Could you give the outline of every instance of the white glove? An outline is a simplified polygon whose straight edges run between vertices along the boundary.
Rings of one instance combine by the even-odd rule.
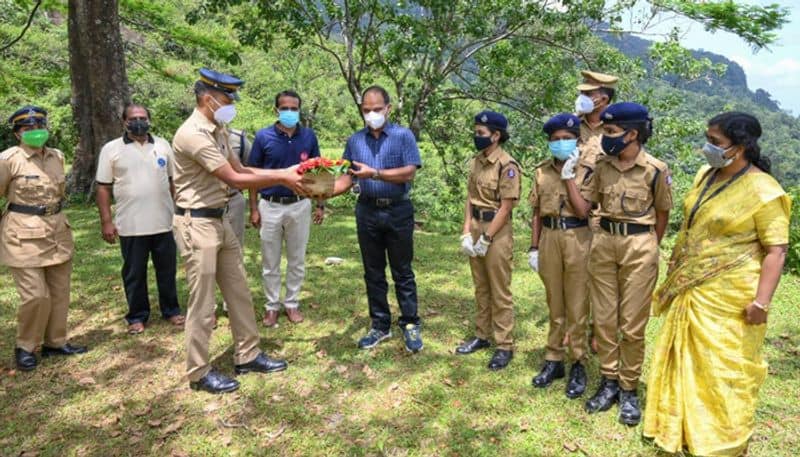
[[[470,257],[474,257],[476,255],[473,248],[472,238],[470,234],[465,234],[461,236],[460,252],[465,255]]]
[[[562,167],[561,174],[561,179],[564,180],[574,179],[576,177],[575,170],[579,157],[579,151],[577,147],[570,155],[568,159],[564,163]]]
[[[529,258],[528,262],[530,266],[535,272],[539,272],[539,255],[538,250],[532,250],[528,252],[528,258]]]
[[[474,244],[473,249],[475,255],[480,257],[484,257],[488,251],[491,242],[482,234],[479,238]]]

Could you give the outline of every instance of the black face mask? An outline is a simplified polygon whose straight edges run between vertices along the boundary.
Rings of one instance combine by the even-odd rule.
[[[131,121],[127,123],[127,128],[130,133],[135,136],[143,136],[147,134],[150,127],[150,123],[145,120],[137,119]]]

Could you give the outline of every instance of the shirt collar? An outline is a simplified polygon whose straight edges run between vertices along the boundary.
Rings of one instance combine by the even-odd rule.
[[[29,159],[37,153],[34,149],[23,143],[19,146],[23,151],[27,159]],[[53,155],[56,153],[50,148],[44,147],[44,157],[47,157],[49,155]]]
[[[646,169],[648,163],[644,147],[641,147],[632,165],[623,168],[618,156],[611,158],[611,162],[619,171],[623,172],[628,170],[638,165]]]
[[[479,153],[480,160],[484,163],[489,163],[493,164],[498,161],[501,155],[502,155],[503,151],[502,147],[498,145],[492,152],[489,156],[485,156],[483,153]]]
[[[382,129],[380,134],[379,137],[385,136],[389,136],[389,131],[393,128],[394,124],[391,123],[387,121],[387,122]],[[371,132],[372,132],[370,128],[366,127],[362,130],[365,134],[365,136],[375,139]]]
[[[132,139],[128,136],[128,132],[124,132],[123,135],[122,140],[123,138],[123,143],[127,145],[128,144],[135,142],[136,141]],[[152,135],[148,133],[147,135],[148,137],[148,143],[154,144],[154,139]]]
[[[295,129],[294,134],[290,136],[285,132],[278,127],[278,122],[275,122],[275,124],[273,124],[273,128],[277,135],[284,137],[290,138],[294,138],[299,136],[301,132],[302,127],[298,124],[296,128]]]
[[[215,131],[222,128],[221,126],[210,120],[201,112],[196,108],[194,109],[190,117],[199,127],[205,127],[211,131]]]

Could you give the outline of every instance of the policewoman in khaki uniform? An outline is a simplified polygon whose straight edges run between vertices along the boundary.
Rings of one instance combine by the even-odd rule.
[[[209,363],[209,341],[215,320],[215,282],[219,286],[226,303],[234,342],[234,360],[236,373],[281,371],[287,368],[287,362],[270,358],[258,349],[259,337],[250,291],[247,285],[241,254],[241,246],[229,221],[223,217],[230,194],[229,187],[256,188],[278,184],[295,187],[301,178],[294,170],[257,170],[244,167],[232,155],[226,126],[237,114],[233,102],[238,99],[237,89],[244,83],[238,78],[203,68],[195,85],[197,107],[176,133],[173,140],[174,158],[174,182],[176,189],[176,208],[173,223],[173,231],[178,248],[185,263],[189,292],[185,329],[187,352],[187,375],[192,389],[220,393],[236,390],[240,383],[212,369]]]
[[[70,279],[74,247],[71,230],[62,209],[65,192],[64,158],[61,151],[45,146],[49,135],[47,128],[47,111],[37,106],[26,106],[13,113],[8,121],[21,144],[0,153],[0,195],[8,200],[7,210],[0,220],[0,263],[9,267],[20,298],[17,315],[18,322],[15,352],[15,361],[18,369],[26,371],[35,369],[38,362],[34,352],[40,344],[42,357],[79,354],[87,351],[86,347],[74,346],[67,342],[67,316],[70,297]]]
[[[533,212],[531,247],[529,253],[529,264],[541,277],[545,287],[549,313],[549,329],[544,363],[540,372],[531,381],[535,387],[543,388],[565,376],[564,360],[568,351],[573,362],[565,391],[567,398],[579,398],[586,390],[585,360],[587,356],[588,290],[588,261],[592,235],[587,218],[591,206],[579,189],[587,182],[594,170],[596,156],[584,151],[578,142],[581,122],[575,115],[565,113],[554,116],[544,124],[543,129],[548,136],[548,143],[552,158],[537,166],[529,199]]]
[[[475,336],[457,347],[456,354],[468,354],[490,346],[490,336],[494,339],[496,350],[488,365],[490,370],[499,370],[505,368],[513,357],[513,338],[514,316],[512,296],[510,288],[512,267],[513,237],[511,218],[512,211],[518,202],[520,193],[520,165],[500,146],[509,139],[507,119],[500,112],[484,111],[475,116],[474,139],[475,147],[479,152],[471,161],[464,223],[461,240],[461,252],[469,256],[477,307]]]
[[[580,133],[580,139],[582,143],[582,153],[595,158],[603,154],[601,146],[602,126],[602,120],[600,116],[603,111],[614,99],[618,81],[618,76],[585,70],[580,72],[583,80],[577,87],[579,94],[575,103],[575,112],[581,120]]]
[[[590,298],[602,378],[597,393],[586,402],[585,409],[591,413],[608,410],[616,401],[620,402],[619,421],[628,425],[638,424],[641,414],[637,393],[637,388],[644,358],[645,330],[648,321],[652,296],[658,273],[659,244],[665,232],[672,203],[670,173],[666,164],[648,154],[643,147],[652,132],[652,121],[645,107],[635,103],[625,102],[611,105],[602,113],[603,127],[602,147],[606,155],[598,159],[595,170],[585,187],[589,200],[600,204],[600,230],[594,234],[590,254]]]

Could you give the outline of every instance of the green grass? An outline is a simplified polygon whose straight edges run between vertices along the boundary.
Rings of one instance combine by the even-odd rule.
[[[9,273],[0,269],[0,355],[0,456],[37,452],[42,456],[142,456],[346,455],[537,456],[579,455],[602,456],[659,456],[657,449],[641,438],[641,427],[627,428],[616,422],[616,411],[590,416],[583,412],[582,402],[565,399],[561,380],[546,390],[534,390],[529,382],[541,363],[547,328],[547,312],[541,280],[527,267],[525,255],[529,234],[518,231],[513,284],[517,314],[515,359],[507,370],[496,374],[485,369],[490,352],[463,357],[453,355],[453,348],[473,331],[473,290],[467,262],[456,253],[458,236],[417,232],[415,260],[425,348],[419,355],[406,355],[398,334],[372,351],[357,351],[356,342],[370,325],[351,208],[336,208],[323,225],[312,229],[303,299],[306,322],[294,327],[282,319],[279,329],[261,329],[265,350],[289,360],[291,368],[282,374],[241,376],[242,388],[234,394],[216,396],[190,391],[184,376],[185,353],[183,335],[159,319],[157,313],[144,334],[132,337],[125,334],[125,300],[121,285],[119,248],[101,241],[95,209],[75,206],[68,210],[77,242],[70,319],[71,341],[92,347],[86,356],[44,361],[34,373],[14,372],[12,360],[17,296]],[[785,275],[775,300],[765,349],[771,372],[761,391],[751,456],[790,456],[800,447],[800,324],[797,319],[800,278]],[[257,232],[247,230],[246,265],[259,319],[263,311]],[[227,318],[222,317],[211,344],[213,364],[227,374],[233,373],[231,339]],[[595,358],[589,365],[590,389],[595,389],[598,373]],[[327,255],[345,258],[341,266],[323,266]],[[186,287],[181,265],[178,294],[185,305]],[[652,343],[661,322],[653,320],[648,330],[648,343]],[[151,280],[152,303],[156,296]]]

